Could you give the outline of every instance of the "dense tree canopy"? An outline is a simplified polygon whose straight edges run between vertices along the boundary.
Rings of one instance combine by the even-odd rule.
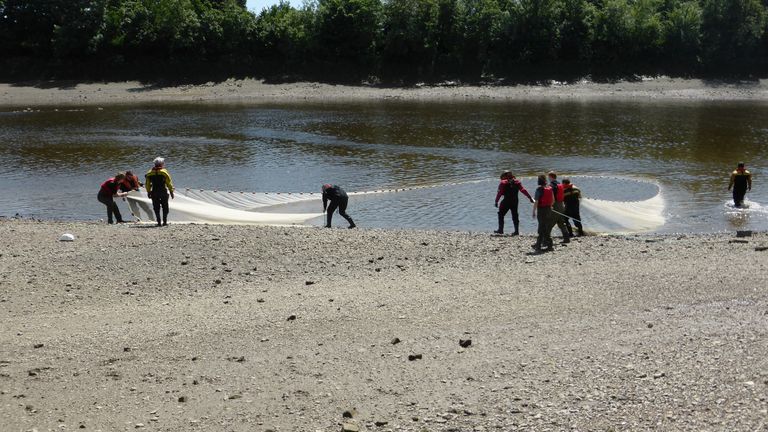
[[[316,0],[296,9],[285,1],[255,14],[246,10],[244,0],[0,0],[0,76],[7,78],[61,77],[90,78],[139,77],[161,79],[204,78],[209,74],[345,81],[377,80],[394,83],[446,80],[520,79],[539,80],[562,76],[670,73],[692,75],[762,75],[768,64],[768,0]]]

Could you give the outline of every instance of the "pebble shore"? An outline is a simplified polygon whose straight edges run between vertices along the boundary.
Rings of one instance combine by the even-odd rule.
[[[532,254],[533,233],[514,238],[479,233],[290,227],[174,225],[162,228],[133,224],[111,226],[88,222],[17,221],[0,219],[0,424],[3,431],[53,430],[350,431],[609,431],[759,431],[768,426],[768,233],[737,237],[735,233],[583,237],[543,255]],[[58,241],[63,232],[74,234],[75,241]]]
[[[311,82],[271,84],[255,79],[235,79],[191,85],[128,82],[73,82],[67,81],[10,83],[0,83],[0,106],[20,110],[34,110],[54,106],[99,106],[115,104],[182,103],[188,102],[262,104],[357,102],[370,103],[393,101],[457,102],[466,101],[502,102],[507,101],[610,100],[655,101],[664,100],[687,101],[768,101],[768,80],[739,81],[731,82],[673,78],[661,76],[633,81],[593,82],[585,80],[569,83],[549,81],[538,85],[460,85],[453,83],[438,85],[417,85],[410,87],[393,87],[336,85]]]

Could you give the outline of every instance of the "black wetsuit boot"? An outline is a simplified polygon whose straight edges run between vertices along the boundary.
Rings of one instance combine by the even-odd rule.
[[[338,210],[340,215],[346,219],[349,224],[348,228],[352,229],[356,227],[356,226],[352,218],[346,213],[346,209],[348,204],[348,197],[344,194],[339,200]]]
[[[510,209],[512,213],[513,222],[514,228],[514,232],[510,235],[515,236],[519,235],[519,216],[517,203],[515,202],[513,206]]]
[[[157,194],[153,192],[152,200],[153,208],[156,218],[157,226],[167,225],[167,217],[169,212],[168,201],[168,195]],[[162,218],[161,215],[161,208],[162,210]]]

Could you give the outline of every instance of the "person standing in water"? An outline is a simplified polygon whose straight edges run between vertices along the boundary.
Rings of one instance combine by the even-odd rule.
[[[97,195],[97,200],[107,207],[107,216],[108,224],[114,224],[113,216],[119,224],[124,223],[122,216],[117,205],[114,200],[114,197],[123,197],[128,194],[119,190],[121,184],[125,177],[124,172],[120,172],[113,177],[108,179],[100,185],[100,189]]]
[[[349,229],[357,227],[351,217],[345,212],[348,204],[348,195],[342,188],[336,185],[324,184],[322,188],[323,211],[326,212],[326,228],[330,228],[331,226],[333,214],[338,207],[339,214],[347,220],[349,224]]]
[[[583,227],[581,222],[580,207],[581,191],[571,183],[570,179],[567,178],[562,180],[564,195],[565,214],[570,218],[573,219],[575,225],[578,231],[578,236],[584,236]],[[570,236],[573,237],[573,231],[569,222],[567,223],[567,228]]]
[[[522,192],[533,204],[534,201],[528,192],[510,171],[504,171],[501,175],[494,206],[498,208],[498,229],[493,233],[500,234],[504,234],[504,219],[507,212],[511,211],[514,227],[514,231],[511,235],[515,236],[519,235],[518,192]],[[503,199],[499,205],[499,201],[503,196]]]
[[[752,183],[751,173],[745,169],[745,165],[743,162],[739,162],[736,169],[731,173],[728,190],[733,190],[733,199],[735,207],[741,207],[743,203],[747,191],[751,191]]]
[[[554,195],[551,186],[547,184],[547,178],[543,175],[538,176],[538,187],[535,192],[534,196],[533,217],[537,219],[538,223],[538,235],[536,243],[532,246],[539,252],[545,247],[551,251],[553,247],[553,242],[551,236],[552,207],[555,201]]]
[[[569,243],[570,239],[569,232],[570,224],[564,216],[565,212],[564,199],[564,190],[562,185],[557,180],[557,173],[551,170],[548,175],[553,194],[555,199],[553,207],[552,222],[558,226],[562,235],[562,243]]]
[[[148,197],[152,200],[153,208],[156,218],[157,226],[167,226],[167,219],[169,211],[169,203],[168,198],[174,199],[174,188],[170,174],[165,168],[164,158],[158,156],[154,161],[154,167],[147,172],[145,183]],[[161,207],[162,209],[162,220],[161,217]]]

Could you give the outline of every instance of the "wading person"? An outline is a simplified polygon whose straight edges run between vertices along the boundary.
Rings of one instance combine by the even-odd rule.
[[[551,229],[552,209],[555,199],[551,187],[547,183],[547,178],[543,175],[538,176],[538,187],[535,192],[534,197],[533,216],[538,222],[538,235],[536,243],[532,246],[539,252],[545,247],[549,250],[552,250],[553,244],[551,236]]]
[[[114,201],[114,197],[122,197],[128,194],[119,190],[121,184],[125,177],[124,173],[120,172],[113,177],[108,179],[101,184],[97,197],[98,201],[105,205],[107,208],[107,218],[108,224],[113,224],[115,219],[117,223],[124,223],[123,219],[116,202]]]
[[[357,227],[351,217],[345,212],[348,204],[348,195],[342,188],[336,185],[324,184],[322,188],[323,211],[326,212],[326,228],[330,228],[331,226],[333,214],[337,208],[340,215],[348,221],[350,229]]]
[[[563,184],[565,213],[568,217],[573,219],[575,225],[578,231],[578,236],[584,236],[583,227],[581,222],[580,207],[581,191],[571,183],[570,179],[563,179],[562,184]],[[573,236],[573,231],[569,222],[567,228],[570,236]]]
[[[564,199],[564,190],[562,185],[557,180],[557,173],[551,170],[548,174],[550,182],[550,186],[554,195],[554,200],[552,222],[558,226],[561,232],[563,240],[561,241],[564,243],[570,243],[569,232],[570,224],[564,216],[565,212]]]
[[[741,207],[745,198],[746,192],[751,190],[752,183],[751,174],[748,170],[746,170],[743,162],[739,162],[736,169],[731,173],[728,190],[733,190],[733,199],[735,207]]]
[[[519,235],[518,193],[521,192],[533,203],[534,202],[529,193],[510,171],[506,171],[501,174],[497,193],[494,206],[498,208],[498,229],[493,233],[500,234],[504,234],[504,219],[507,212],[511,211],[514,228],[513,236]],[[500,205],[498,201],[503,197]]]
[[[171,177],[165,167],[164,158],[158,156],[154,161],[154,167],[147,172],[145,177],[145,181],[148,197],[152,200],[153,208],[158,226],[167,226],[167,218],[169,211],[169,195],[172,200],[174,197],[174,188]],[[161,217],[161,208],[162,210],[162,220]]]

